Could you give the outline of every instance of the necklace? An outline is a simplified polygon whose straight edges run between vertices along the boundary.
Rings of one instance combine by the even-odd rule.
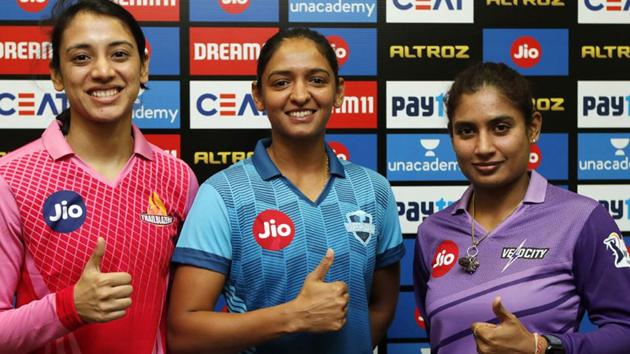
[[[462,269],[470,274],[475,273],[478,268],[480,264],[477,256],[479,252],[478,249],[478,245],[489,236],[490,236],[492,232],[487,233],[486,235],[478,240],[475,237],[475,195],[474,190],[472,194],[471,209],[472,216],[471,223],[471,246],[467,247],[466,255],[459,258],[458,262]],[[507,219],[511,215],[512,215],[521,204],[520,201],[510,212],[503,220]]]

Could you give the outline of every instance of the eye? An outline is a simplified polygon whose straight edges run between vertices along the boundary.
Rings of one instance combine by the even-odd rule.
[[[285,79],[277,79],[271,83],[271,86],[274,88],[283,88],[289,85],[289,81]]]
[[[115,59],[119,60],[123,60],[129,57],[130,56],[129,53],[123,50],[117,50],[112,53],[112,57]]]
[[[82,53],[78,54],[76,54],[71,57],[71,61],[76,64],[83,64],[87,63],[90,59],[89,55]]]
[[[496,125],[495,124],[494,129],[495,133],[502,135],[507,134],[509,131],[511,127],[509,124],[505,123],[500,123]]]
[[[467,138],[471,137],[475,134],[475,130],[470,126],[460,126],[455,128],[455,134],[461,138]]]
[[[328,81],[326,78],[319,76],[315,76],[310,78],[310,82],[311,82],[316,85],[325,85],[329,82]]]

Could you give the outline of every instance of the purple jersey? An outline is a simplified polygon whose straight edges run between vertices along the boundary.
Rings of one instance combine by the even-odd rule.
[[[630,289],[630,260],[618,228],[605,209],[593,200],[551,185],[539,174],[532,172],[528,189],[521,206],[497,226],[479,246],[479,269],[473,274],[466,273],[457,262],[471,244],[471,217],[466,210],[471,193],[470,187],[458,202],[426,219],[419,227],[414,256],[414,284],[417,302],[426,322],[433,353],[477,353],[470,325],[475,322],[498,323],[491,306],[494,297],[500,295],[505,308],[515,314],[531,332],[556,335],[561,338],[567,353],[630,353],[630,310],[627,300]],[[589,313],[591,321],[599,326],[599,330],[589,333],[576,333],[585,309]],[[479,225],[475,223],[477,240],[483,238],[488,233]]]

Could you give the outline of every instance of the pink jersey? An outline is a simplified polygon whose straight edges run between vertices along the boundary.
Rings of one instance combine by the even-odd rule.
[[[52,353],[165,353],[165,304],[170,262],[176,236],[198,187],[196,178],[187,165],[148,143],[137,128],[133,127],[134,153],[114,183],[105,181],[75,155],[61,133],[57,122],[53,122],[39,139],[0,159],[0,353],[29,352]],[[74,308],[73,289],[100,236],[104,237],[106,246],[100,272],[129,272],[132,277],[132,304],[125,317],[108,323],[96,324],[83,324]],[[14,294],[18,303],[13,306]]]

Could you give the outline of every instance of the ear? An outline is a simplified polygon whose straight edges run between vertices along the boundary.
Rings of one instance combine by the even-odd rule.
[[[146,55],[145,58],[144,62],[141,63],[140,76],[140,81],[143,85],[147,83],[149,80],[149,67],[150,59],[148,55]]]
[[[257,81],[256,80],[252,82],[251,87],[252,94],[256,108],[260,111],[264,111],[265,110],[264,101],[263,99],[261,90],[258,89]]]
[[[340,77],[336,88],[335,97],[334,107],[337,108],[341,107],[343,101],[345,89],[345,83],[344,79]]]
[[[538,140],[541,132],[542,124],[542,116],[540,112],[537,111],[533,113],[531,122],[528,128],[528,136],[531,143],[533,143]]]
[[[53,81],[54,88],[58,91],[62,91],[64,90],[64,86],[62,77],[60,72],[55,69],[51,68],[50,67],[50,72],[52,83]]]

